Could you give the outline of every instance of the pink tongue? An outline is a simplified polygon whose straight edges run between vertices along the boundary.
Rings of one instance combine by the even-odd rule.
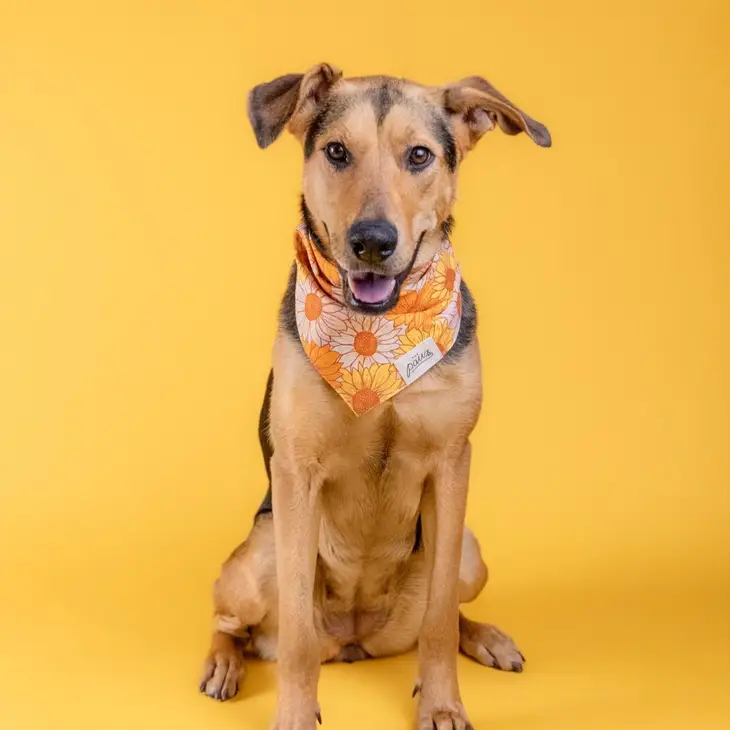
[[[358,301],[369,304],[374,304],[382,302],[388,298],[395,288],[395,279],[392,277],[381,276],[370,273],[368,274],[356,276],[352,275],[348,275],[348,282],[351,290],[354,296]]]

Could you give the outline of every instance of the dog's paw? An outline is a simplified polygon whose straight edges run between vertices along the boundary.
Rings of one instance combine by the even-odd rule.
[[[522,672],[525,659],[512,639],[496,627],[488,624],[483,624],[471,621],[462,616],[460,620],[460,648],[463,653],[486,666],[507,671]]]
[[[245,676],[245,668],[242,653],[236,648],[226,648],[211,652],[205,663],[199,687],[201,692],[211,698],[220,701],[226,701],[235,697]]]
[[[444,704],[434,704],[422,699],[419,704],[417,726],[417,730],[473,730],[466,715],[463,705],[459,702]]]

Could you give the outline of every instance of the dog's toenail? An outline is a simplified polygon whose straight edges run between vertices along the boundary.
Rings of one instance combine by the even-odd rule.
[[[521,652],[518,652],[520,656],[523,663],[527,662],[526,661],[526,658],[524,656]]]
[[[420,685],[416,684],[414,687],[412,694],[412,697],[416,697],[417,693],[418,695],[421,689]]]
[[[517,673],[519,673],[523,671],[523,667],[522,666],[519,662],[512,662],[512,670]]]
[[[316,718],[319,724],[322,725],[322,717],[320,712],[318,710],[316,713]]]

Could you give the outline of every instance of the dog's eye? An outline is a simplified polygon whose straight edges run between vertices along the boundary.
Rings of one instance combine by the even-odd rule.
[[[408,155],[408,163],[411,168],[417,169],[421,169],[430,163],[433,158],[433,153],[428,148],[421,146],[416,146],[411,149]]]
[[[349,160],[348,152],[346,148],[342,143],[337,142],[333,142],[326,145],[325,149],[325,153],[329,161],[337,167],[342,167],[348,164]]]

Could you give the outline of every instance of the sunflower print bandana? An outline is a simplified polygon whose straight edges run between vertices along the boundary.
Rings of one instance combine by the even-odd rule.
[[[303,227],[296,230],[295,239],[297,275],[295,289],[295,309],[298,332],[306,355],[324,380],[341,396],[356,415],[363,414],[394,396],[437,364],[453,346],[459,331],[462,310],[460,268],[448,238],[429,263],[411,272],[402,284],[398,301],[392,309],[380,316],[357,313],[345,304],[341,277],[338,268],[323,257]]]

